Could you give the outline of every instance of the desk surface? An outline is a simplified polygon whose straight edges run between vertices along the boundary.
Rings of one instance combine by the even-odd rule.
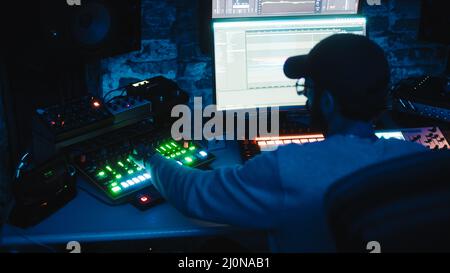
[[[50,217],[35,227],[24,229],[13,227],[8,225],[3,228],[3,246],[26,245],[31,243],[50,244],[66,243],[70,241],[90,242],[113,241],[122,241],[163,238],[203,236],[224,234],[239,230],[229,226],[199,221],[185,217],[168,203],[164,203],[145,211],[141,211],[129,204],[113,207],[102,203],[85,192],[79,190],[77,197]],[[212,152],[218,157],[212,165],[213,168],[242,163],[237,142],[227,142],[227,148]]]

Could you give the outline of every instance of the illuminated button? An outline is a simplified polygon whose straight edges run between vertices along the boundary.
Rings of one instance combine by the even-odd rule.
[[[301,141],[299,139],[295,139],[291,141],[296,144],[301,144]]]
[[[291,144],[292,142],[292,140],[286,140],[285,139],[284,144]]]
[[[183,165],[183,163],[179,161],[176,162],[180,165]]]
[[[323,138],[318,138],[317,141],[320,142],[326,140]]]
[[[170,157],[166,156],[167,159],[172,159]]]
[[[177,155],[173,154],[170,154],[172,155],[169,157],[173,158]]]
[[[195,146],[191,146],[190,148],[189,146],[189,150],[193,151],[194,150],[197,148]]]
[[[111,172],[113,171],[111,167],[110,166],[106,166],[106,169]]]
[[[180,156],[181,154],[182,153],[178,152],[177,151],[176,156]]]
[[[309,143],[309,140],[307,139],[301,139],[301,143]]]
[[[142,182],[137,178],[133,178],[132,181],[137,184],[138,183]]]
[[[166,151],[167,151],[164,147],[160,147],[161,150]]]
[[[202,157],[206,157],[208,154],[204,151],[200,151],[199,153]]]
[[[93,105],[95,108],[98,108],[102,105],[97,101],[95,101],[94,100]]]
[[[128,188],[130,185],[127,183],[126,182],[122,182],[121,185],[123,188]]]
[[[118,179],[122,178],[122,175],[118,174],[119,175],[116,175],[117,180]]]
[[[142,182],[146,180],[146,178],[145,177],[141,175],[141,176],[136,177]]]
[[[110,185],[113,187],[119,186],[118,185],[118,183],[115,182]]]
[[[184,154],[186,153],[186,150],[182,150],[181,153]]]
[[[167,144],[164,146],[166,147],[170,150],[173,148],[169,145]]]
[[[129,169],[128,174],[133,174],[135,172],[132,170],[130,170]]]
[[[146,173],[142,175],[147,179],[150,179],[151,177],[152,176],[148,173]]]
[[[127,184],[130,184],[128,185],[132,186],[136,183],[131,180],[127,180]]]
[[[120,190],[121,192],[121,188],[117,186],[117,187],[112,188],[112,191],[115,193],[119,192]]]
[[[186,157],[185,160],[186,162],[191,163],[193,162],[193,159],[190,157]]]
[[[140,196],[139,196],[138,200],[140,204],[145,205],[150,203],[151,201],[151,197],[147,195],[142,195]]]
[[[173,142],[170,144],[175,147],[177,147],[177,145]]]
[[[317,140],[315,139],[309,139],[309,142],[312,143],[317,142]]]
[[[144,170],[142,169],[144,168],[140,167],[135,168],[138,170],[136,171],[139,171]]]
[[[118,164],[119,165],[122,167],[124,167],[124,164],[123,163],[119,161]]]
[[[102,177],[106,175],[107,174],[103,171],[102,171],[98,173],[98,176]]]

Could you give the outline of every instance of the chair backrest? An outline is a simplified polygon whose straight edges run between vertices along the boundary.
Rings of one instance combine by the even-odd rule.
[[[450,252],[450,151],[430,151],[391,160],[362,169],[339,181],[330,188],[325,198],[325,203],[330,229],[334,236],[338,252],[368,252],[368,242],[373,242],[381,248],[381,252]]]

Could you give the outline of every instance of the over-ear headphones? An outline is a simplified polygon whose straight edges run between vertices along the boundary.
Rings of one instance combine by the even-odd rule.
[[[23,172],[29,167],[31,159],[31,154],[27,152],[21,158],[19,162],[15,171],[15,175],[14,177],[15,181],[21,180],[20,179],[21,177]]]
[[[22,227],[28,227],[36,224],[60,208],[73,198],[76,194],[76,183],[75,168],[69,164],[63,156],[58,156],[40,164],[34,164],[31,153],[25,153],[21,158],[16,168],[15,173],[14,182],[12,187],[15,203],[10,216],[10,222],[15,225]]]

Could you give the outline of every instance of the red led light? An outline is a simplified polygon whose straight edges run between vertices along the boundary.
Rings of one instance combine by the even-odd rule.
[[[146,195],[143,195],[139,197],[139,202],[144,205],[148,204],[149,202],[150,204],[151,199],[150,197]]]

